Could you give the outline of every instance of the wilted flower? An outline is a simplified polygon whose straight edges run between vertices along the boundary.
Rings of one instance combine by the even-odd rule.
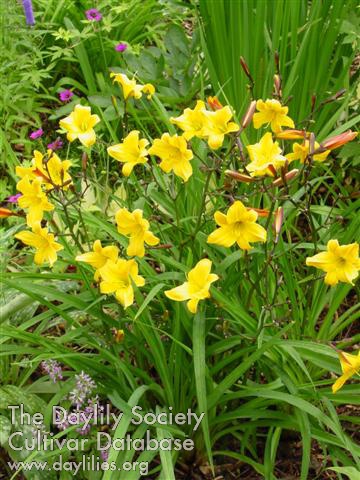
[[[306,266],[313,266],[326,272],[325,283],[332,286],[336,285],[339,281],[352,284],[354,279],[357,278],[360,269],[359,246],[358,242],[346,245],[339,245],[338,240],[332,239],[327,244],[327,251],[319,253],[306,259]]]
[[[92,21],[99,21],[102,19],[102,15],[100,11],[98,9],[94,8],[88,10],[84,13],[86,14],[87,20]]]
[[[119,251],[118,247],[111,245],[102,247],[100,240],[96,240],[93,245],[93,251],[81,254],[75,257],[76,261],[90,264],[96,271],[94,277],[97,282],[100,277],[99,269],[105,265],[108,260],[114,262],[117,260]]]
[[[258,112],[253,115],[253,122],[256,129],[260,128],[264,124],[270,124],[272,131],[276,133],[280,131],[282,126],[286,126],[291,128],[295,127],[293,120],[287,115],[288,111],[288,107],[282,106],[280,102],[273,99],[269,99],[264,102],[263,100],[257,100],[256,107]]]
[[[134,259],[129,260],[119,259],[115,262],[109,261],[100,270],[100,275],[102,280],[100,284],[100,291],[105,294],[114,293],[116,298],[125,309],[133,304],[134,300],[133,282],[137,286],[144,286],[145,282],[144,278],[138,274],[138,265]]]
[[[332,390],[334,394],[344,385],[346,381],[352,377],[352,376],[360,373],[360,350],[355,356],[345,352],[339,351],[338,353],[343,374],[336,381],[332,386]]]
[[[138,164],[145,164],[147,161],[148,152],[145,147],[149,144],[148,140],[144,139],[139,140],[139,131],[134,130],[127,135],[122,143],[118,144],[108,147],[107,151],[110,156],[123,163],[122,171],[123,175],[128,176],[130,175],[134,167]]]
[[[20,239],[24,244],[35,248],[36,252],[34,258],[34,262],[38,265],[48,262],[51,266],[57,261],[57,252],[63,249],[63,246],[56,242],[53,234],[49,233],[47,228],[41,228],[40,222],[37,222],[32,225],[32,232],[28,231],[22,231],[15,235],[15,238]]]
[[[287,161],[286,157],[281,154],[281,149],[277,142],[273,142],[271,133],[267,132],[260,140],[260,142],[253,145],[248,145],[247,148],[251,161],[246,167],[251,176],[269,175],[273,176],[273,170],[274,169],[276,170],[285,165]],[[272,169],[270,169],[270,165],[274,168]]]
[[[160,167],[165,173],[169,173],[172,171],[185,182],[191,177],[193,170],[190,161],[193,157],[193,152],[187,148],[187,143],[185,138],[176,134],[172,136],[168,133],[164,133],[160,139],[155,139],[153,144],[149,151],[150,154],[158,156],[161,160]]]
[[[122,208],[116,213],[115,217],[119,233],[129,236],[130,241],[126,251],[128,256],[134,256],[143,257],[145,253],[144,243],[154,246],[158,244],[159,240],[150,230],[150,225],[148,221],[143,218],[143,211],[139,209],[134,210],[133,212],[129,212],[126,208]]]
[[[211,244],[215,244],[226,247],[230,247],[236,242],[241,249],[250,250],[252,247],[249,242],[265,242],[267,237],[267,232],[262,226],[256,223],[259,214],[253,210],[249,210],[243,205],[241,201],[236,201],[230,207],[226,215],[219,211],[215,212],[214,217],[216,222],[219,227],[208,236],[207,242]]]
[[[128,47],[126,43],[121,42],[116,45],[115,46],[115,50],[118,52],[124,52]]]
[[[59,92],[59,97],[62,102],[67,102],[73,97],[74,93],[69,89],[62,90],[64,91]]]
[[[62,368],[60,364],[55,360],[49,359],[50,360],[45,360],[41,362],[41,366],[44,371],[48,374],[51,380],[55,383],[58,381],[63,379],[62,372]]]
[[[187,305],[188,308],[191,313],[196,313],[199,300],[210,298],[209,290],[212,283],[218,280],[218,275],[210,273],[211,272],[212,262],[208,259],[201,259],[196,265],[188,274],[187,281],[181,285],[170,290],[165,291],[165,295],[169,298],[176,301],[183,301],[188,300]]]
[[[42,136],[44,132],[43,133],[43,129],[40,128],[40,129],[34,131],[30,133],[29,138],[32,140],[34,140]]]
[[[52,142],[47,145],[47,148],[53,151],[55,151],[61,149],[63,147],[63,143],[61,139],[59,138]]]
[[[17,203],[19,198],[23,195],[20,193],[13,195],[8,197],[6,201],[9,203]]]
[[[95,143],[96,139],[96,135],[93,127],[101,121],[97,114],[91,114],[91,108],[87,106],[83,106],[79,104],[74,107],[74,109],[68,117],[60,120],[60,127],[67,131],[67,139],[71,142],[78,138],[81,143],[86,147],[89,147]]]

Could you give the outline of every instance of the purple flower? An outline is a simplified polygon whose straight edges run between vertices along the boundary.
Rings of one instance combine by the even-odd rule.
[[[53,151],[61,149],[63,147],[63,143],[61,139],[59,138],[58,138],[53,142],[48,144],[47,147],[47,148],[52,150]]]
[[[102,19],[102,15],[99,10],[95,9],[97,8],[93,8],[91,9],[90,9],[85,12],[86,16],[89,21],[99,21]]]
[[[102,459],[102,460],[107,461],[109,457],[109,452],[107,451],[102,450],[100,453],[100,455]]]
[[[56,361],[51,359],[47,360],[44,360],[41,364],[42,369],[46,372],[54,383],[58,381],[63,379],[62,372],[62,368],[60,364]]]
[[[18,194],[16,194],[11,196],[7,198],[7,202],[10,203],[17,203],[18,199],[23,195],[20,193]]]
[[[35,21],[33,13],[32,1],[30,0],[22,0],[22,2],[26,19],[26,23],[29,25],[34,25],[35,23]]]
[[[43,133],[43,128],[42,130],[41,128],[37,130],[32,132],[29,136],[31,140],[34,140],[42,136],[44,132]]]
[[[115,47],[115,50],[118,52],[123,52],[128,48],[127,44],[126,44],[122,42],[118,43]]]
[[[90,397],[93,391],[96,387],[96,384],[88,374],[82,372],[75,376],[76,381],[76,385],[74,389],[69,393],[69,398],[74,406],[78,409],[83,405],[86,399]]]
[[[64,89],[66,90],[62,90],[59,94],[59,97],[62,102],[67,102],[73,97],[74,93],[69,89]]]

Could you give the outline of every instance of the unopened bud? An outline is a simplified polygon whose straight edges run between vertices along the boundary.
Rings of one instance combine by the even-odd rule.
[[[320,153],[327,150],[332,150],[337,148],[353,140],[357,137],[358,133],[350,130],[348,131],[330,138],[321,143],[319,149],[317,149],[316,153]]]
[[[274,86],[275,92],[278,97],[281,97],[282,95],[281,80],[280,75],[276,74],[275,76],[274,74]]]
[[[306,132],[305,130],[289,129],[276,133],[276,137],[279,139],[289,140],[304,139],[309,138],[310,134],[310,132]]]
[[[324,105],[332,102],[343,96],[346,91],[346,89],[341,89],[333,95],[329,97],[322,102],[322,105]]]
[[[223,106],[222,104],[221,104],[216,96],[212,97],[210,95],[207,99],[207,102],[210,108],[214,111],[218,110],[224,107]]]
[[[269,164],[268,168],[270,171],[272,175],[276,177],[277,176],[277,172],[274,166],[275,165]]]
[[[316,96],[314,93],[311,98],[311,112],[313,112],[315,108],[316,100]]]
[[[263,217],[268,217],[270,213],[269,210],[265,209],[260,209],[252,207],[247,207],[247,210],[251,211],[251,210],[255,211],[258,215],[258,216]]]
[[[312,132],[311,131],[309,138],[309,154],[310,156],[314,154],[315,146],[315,134]]]
[[[279,239],[279,237],[281,230],[284,218],[284,211],[283,207],[280,207],[276,210],[275,215],[274,223],[275,237],[275,243],[277,243]]]
[[[86,171],[87,164],[88,160],[88,156],[86,152],[83,152],[82,157],[82,161],[81,163],[83,172],[84,171]]]
[[[285,183],[284,182],[288,183],[290,181],[298,175],[299,171],[298,169],[293,169],[284,175],[284,177],[280,177],[273,181],[272,184],[274,186],[279,187],[277,186],[281,186]]]
[[[249,107],[242,120],[241,126],[244,130],[251,122],[256,109],[256,102],[255,100],[251,102]]]
[[[11,216],[18,216],[18,214],[6,208],[4,208],[0,207],[0,218],[7,218]]]
[[[240,182],[249,183],[255,182],[257,181],[256,178],[240,173],[236,171],[229,170],[225,170],[225,175],[226,175]]]
[[[36,176],[40,177],[47,183],[51,183],[51,181],[49,177],[45,175],[42,171],[36,168],[33,172]]]
[[[253,79],[250,72],[249,68],[245,60],[241,55],[240,58],[240,63],[243,70],[246,75],[250,80],[253,84]]]

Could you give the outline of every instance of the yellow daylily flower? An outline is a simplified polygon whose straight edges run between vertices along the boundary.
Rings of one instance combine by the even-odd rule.
[[[188,300],[187,307],[191,313],[196,313],[199,301],[203,299],[210,298],[209,290],[212,283],[218,280],[218,275],[210,273],[211,272],[212,262],[208,259],[201,259],[193,269],[189,271],[186,282],[181,285],[170,290],[165,291],[165,295],[170,299],[177,301],[183,301]]]
[[[139,209],[134,210],[133,212],[129,212],[126,208],[122,208],[116,213],[115,217],[119,233],[129,236],[130,240],[126,251],[128,256],[134,256],[143,257],[145,253],[144,243],[153,246],[159,244],[159,239],[150,230],[150,225],[148,221],[143,218],[143,211]]]
[[[23,231],[15,235],[15,238],[20,239],[24,244],[35,248],[36,252],[34,258],[34,262],[38,265],[48,262],[52,267],[57,259],[57,252],[63,249],[63,246],[56,242],[53,234],[48,232],[48,228],[41,228],[40,222],[35,222],[32,227],[32,231]]]
[[[28,175],[30,179],[38,178],[44,185],[46,189],[51,189],[55,186],[61,187],[65,190],[72,184],[71,177],[68,171],[72,163],[68,160],[62,161],[53,151],[49,149],[46,156],[35,149],[33,153],[32,166],[28,167],[16,166],[16,173],[21,179]]]
[[[138,274],[138,265],[134,259],[129,260],[119,259],[115,262],[109,260],[100,270],[100,275],[102,280],[100,284],[100,292],[106,294],[115,293],[115,295],[120,304],[125,308],[133,304],[134,300],[134,292],[132,282],[137,286],[144,286],[145,282],[144,278]]]
[[[160,168],[166,173],[173,171],[176,175],[182,178],[185,183],[188,180],[192,174],[192,167],[190,161],[193,157],[193,152],[187,148],[187,143],[184,137],[176,134],[172,136],[168,133],[164,133],[160,139],[155,139],[153,144],[149,150],[150,154],[158,156],[161,159]]]
[[[269,168],[271,164],[276,170],[285,165],[287,160],[285,156],[281,155],[281,149],[279,146],[278,142],[273,142],[272,135],[269,131],[260,140],[260,142],[246,147],[250,157],[251,162],[246,167],[251,176],[274,175]]]
[[[270,124],[272,131],[276,133],[282,130],[281,126],[285,126],[291,128],[295,127],[293,120],[287,115],[288,111],[288,106],[282,106],[278,100],[271,99],[267,99],[265,102],[261,99],[257,101],[256,106],[258,112],[254,114],[253,119],[254,128],[258,129],[264,124]]]
[[[93,127],[101,121],[97,114],[91,114],[91,108],[88,106],[83,106],[79,104],[74,107],[74,109],[70,115],[59,122],[61,128],[67,131],[67,138],[71,143],[77,138],[86,147],[92,146],[96,140],[96,135]]]
[[[295,143],[293,145],[293,153],[287,154],[286,157],[290,162],[296,160],[300,160],[302,164],[305,162],[309,154],[310,150],[310,143],[307,139],[303,144]],[[313,155],[314,162],[315,161],[321,162],[325,161],[331,150],[327,150],[321,153]],[[315,141],[314,148],[316,150],[321,146]]]
[[[358,376],[360,373],[360,350],[356,355],[352,355],[345,352],[339,351],[338,353],[343,374],[335,382],[332,387],[332,392],[335,394],[345,383],[349,379],[353,376],[357,374]]]
[[[17,190],[21,192],[22,196],[18,200],[19,207],[23,209],[28,209],[27,220],[27,224],[31,227],[34,223],[42,220],[44,211],[51,211],[55,208],[48,200],[45,193],[42,190],[41,180],[36,178],[31,182],[28,176],[26,176],[17,183]]]
[[[146,147],[149,143],[148,140],[144,139],[139,140],[139,131],[133,130],[124,139],[122,143],[108,147],[107,151],[110,156],[123,163],[122,172],[124,176],[129,176],[134,168],[137,164],[145,164],[149,158],[147,158],[148,152]]]
[[[103,267],[107,261],[117,262],[119,250],[117,246],[111,245],[103,247],[100,240],[96,240],[93,245],[93,251],[88,252],[76,256],[76,261],[90,264],[95,270],[94,280],[98,281],[100,277],[99,269]]]
[[[267,232],[262,226],[256,223],[259,214],[256,211],[247,209],[242,203],[241,201],[235,201],[228,210],[226,215],[219,211],[215,212],[214,217],[217,224],[220,227],[214,231],[208,236],[207,243],[221,245],[219,246],[230,247],[236,242],[241,249],[248,250],[252,248],[249,242],[265,242],[267,237]]]
[[[194,109],[186,108],[183,113],[183,114],[177,117],[171,117],[170,119],[171,123],[175,124],[184,132],[183,137],[187,140],[189,140],[195,136],[196,137],[203,138],[203,129],[208,120],[204,113],[206,110],[204,101],[198,100]]]
[[[142,91],[145,94],[147,94],[147,99],[149,99],[150,101],[151,97],[155,94],[155,88],[152,84],[148,83],[143,86]]]
[[[217,149],[223,145],[225,135],[229,133],[239,131],[239,126],[235,123],[231,121],[233,115],[229,105],[222,108],[215,111],[205,111],[204,113],[207,121],[203,129],[203,136],[207,137],[208,145],[213,149]]]
[[[136,99],[140,99],[142,97],[142,93],[144,86],[140,84],[137,84],[135,79],[129,79],[126,74],[110,72],[110,77],[114,79],[113,81],[118,83],[122,88],[124,99],[125,100],[132,97]]]
[[[327,244],[327,251],[322,252],[306,259],[306,266],[313,266],[326,272],[325,283],[332,286],[337,284],[339,282],[343,282],[353,284],[353,280],[357,277],[360,269],[359,246],[358,242],[346,245],[339,245],[338,240],[332,239]]]

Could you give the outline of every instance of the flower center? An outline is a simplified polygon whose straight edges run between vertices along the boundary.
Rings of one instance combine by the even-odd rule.
[[[240,221],[238,221],[233,224],[233,227],[236,235],[240,235],[242,232],[244,224],[244,222]]]

